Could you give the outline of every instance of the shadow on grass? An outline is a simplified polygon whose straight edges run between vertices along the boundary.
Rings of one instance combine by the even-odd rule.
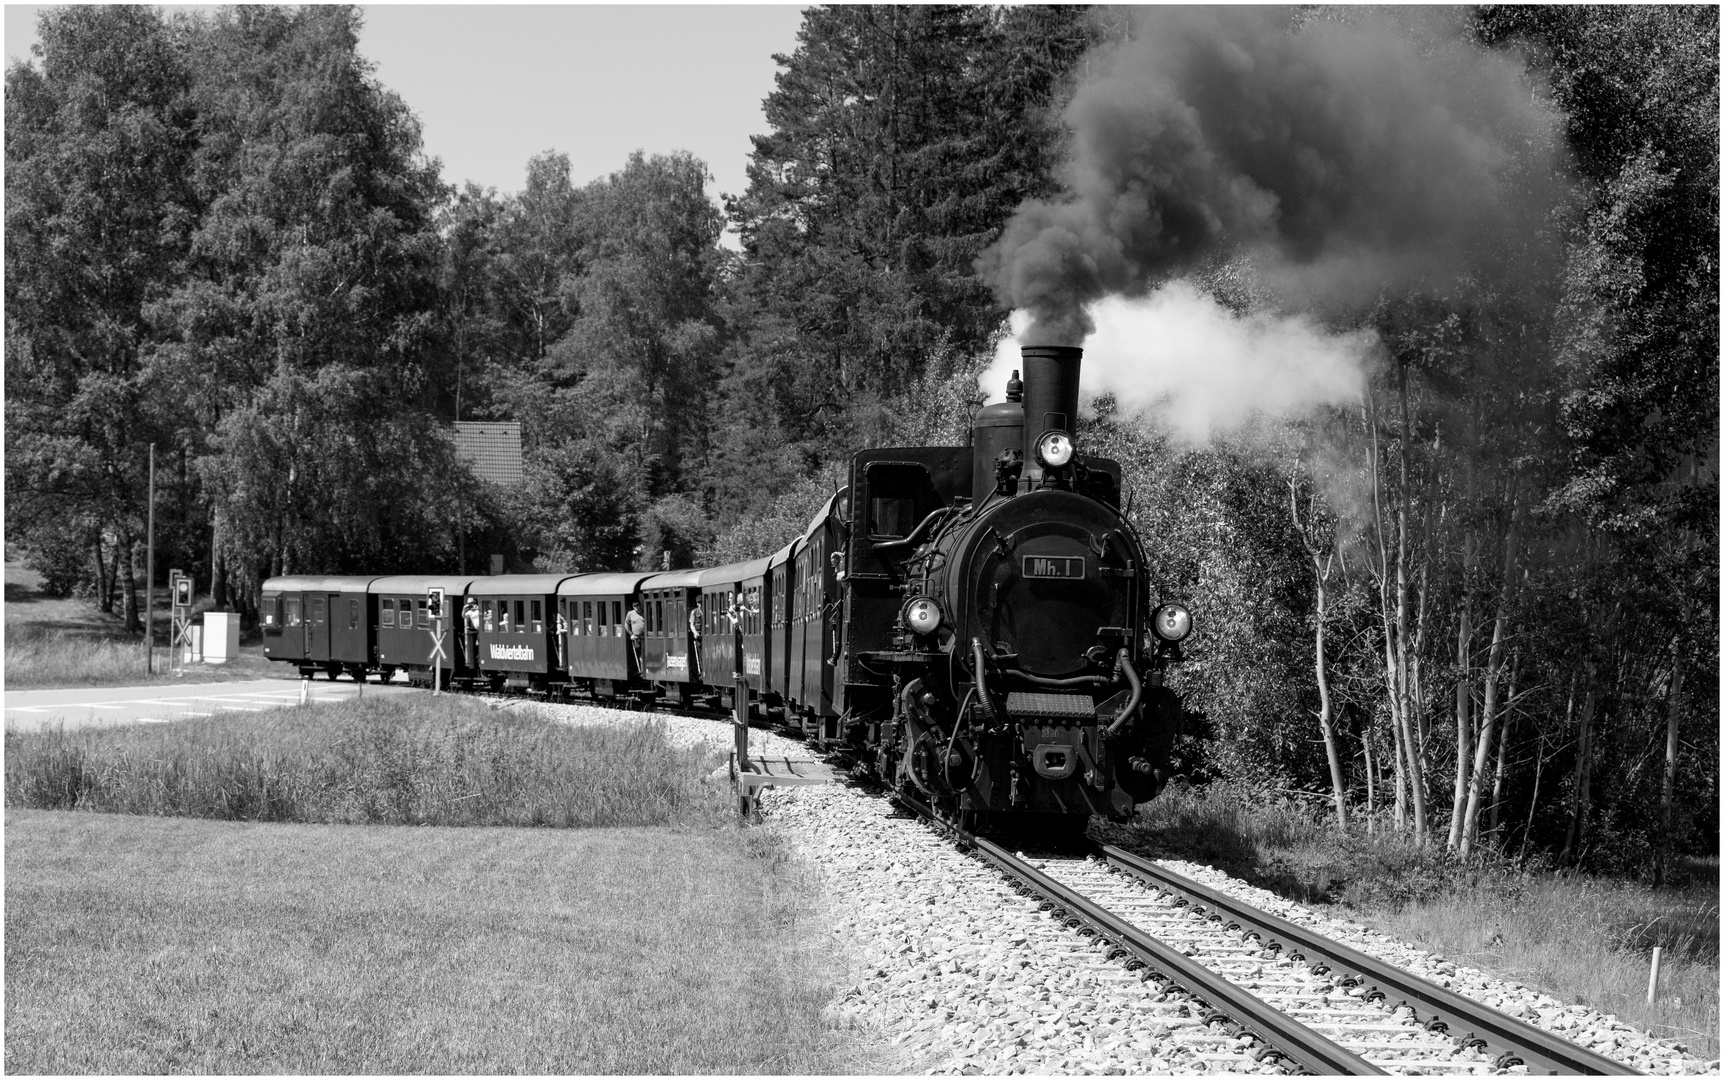
[[[1451,867],[1446,859],[1415,848],[1396,837],[1373,836],[1359,831],[1338,835],[1326,807],[1290,796],[1269,796],[1220,782],[1201,789],[1172,789],[1144,807],[1130,826],[1107,826],[1109,841],[1152,857],[1170,857],[1208,864],[1259,887],[1303,903],[1405,903],[1444,890]]]

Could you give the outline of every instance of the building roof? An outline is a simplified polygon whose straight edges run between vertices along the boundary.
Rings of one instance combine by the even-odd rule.
[[[522,481],[521,424],[517,421],[455,421],[454,434],[456,452],[478,478],[505,487],[518,486]]]

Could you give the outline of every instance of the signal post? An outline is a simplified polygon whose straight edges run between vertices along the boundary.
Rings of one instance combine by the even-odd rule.
[[[443,645],[443,637],[445,609],[445,591],[443,587],[434,586],[428,588],[427,599],[427,614],[432,621],[431,633],[433,641],[431,657],[434,666],[433,695],[440,694],[442,682],[442,668],[445,655]]]
[[[169,582],[172,614],[170,651],[174,659],[173,668],[176,674],[183,676],[185,653],[191,649],[192,640],[190,610],[192,605],[192,579],[181,570],[171,569]]]

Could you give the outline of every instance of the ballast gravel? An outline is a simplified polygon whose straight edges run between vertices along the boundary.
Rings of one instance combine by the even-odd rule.
[[[1206,1025],[1190,1004],[1107,958],[1100,943],[1063,927],[996,873],[914,820],[898,815],[887,800],[843,784],[763,790],[761,817],[783,831],[800,857],[816,867],[825,885],[832,939],[852,977],[827,1012],[835,1026],[886,1039],[911,1071],[930,1073],[1111,1074],[1284,1071],[1272,1060],[1258,1061],[1255,1042]],[[1162,859],[1167,868],[1602,1053],[1644,1073],[1717,1074],[1720,1063],[1705,1061],[1594,1010],[1562,1003],[1520,984],[1506,982],[1352,922],[1313,911],[1201,864]],[[730,749],[733,728],[717,720],[655,714],[673,745]],[[618,724],[649,719],[641,713],[579,705],[528,705],[565,724]],[[804,759],[813,756],[802,742],[758,730],[750,732],[750,753]]]

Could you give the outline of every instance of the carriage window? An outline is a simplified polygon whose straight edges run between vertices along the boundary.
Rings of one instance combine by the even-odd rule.
[[[421,599],[415,601],[415,607],[418,627],[422,629],[430,629],[430,620],[428,612],[428,604],[427,600]]]
[[[604,636],[608,633],[607,626],[607,605],[603,600],[597,603],[597,631],[599,636]]]
[[[263,624],[266,629],[280,627],[280,610],[281,602],[279,597],[266,597],[263,610]]]
[[[517,633],[527,633],[526,608],[525,601],[521,600],[516,600],[514,604],[515,629]]]
[[[583,628],[582,632],[587,635],[591,635],[593,631],[593,603],[589,601],[582,604],[582,613],[581,624]],[[601,601],[600,608],[602,613],[603,605]]]
[[[380,626],[392,628],[395,624],[395,601],[389,597],[380,602]]]
[[[312,625],[323,625],[325,621],[325,601],[323,597],[314,597],[312,601],[311,616],[311,621]]]
[[[622,613],[622,605],[621,601],[612,601],[612,623],[614,636],[621,637],[624,635],[624,621]]]
[[[360,604],[358,600],[350,600],[349,611],[349,630],[355,630],[359,628],[360,618]]]
[[[530,609],[531,613],[532,633],[539,634],[544,632],[542,612],[542,601],[538,600],[532,600]]]
[[[655,631],[662,632],[664,624],[664,620],[663,616],[664,610],[663,600],[657,600],[654,605],[655,607]]]
[[[484,632],[492,632],[495,626],[494,621],[494,602],[490,600],[484,600],[482,607],[482,627]]]
[[[286,627],[296,627],[301,625],[301,602],[299,598],[288,598],[285,602],[285,614],[284,619]]]

